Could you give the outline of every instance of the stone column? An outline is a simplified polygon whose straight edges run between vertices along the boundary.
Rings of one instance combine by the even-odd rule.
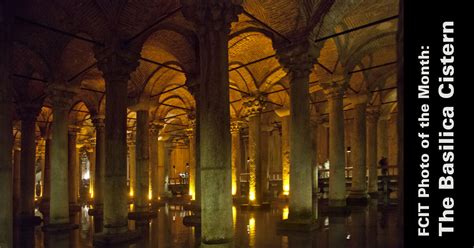
[[[105,117],[101,115],[95,115],[92,121],[96,131],[95,160],[95,167],[94,186],[93,190],[94,194],[94,208],[96,209],[96,213],[100,213],[98,215],[102,216],[103,212],[103,203],[104,191],[103,193],[104,186],[105,160],[106,156],[105,151]]]
[[[40,207],[40,211],[41,211],[46,220],[46,224],[49,220],[46,217],[49,216],[49,209],[51,190],[51,172],[50,174],[51,168],[51,136],[48,131],[46,135],[45,136],[45,159],[44,174],[44,178],[43,195],[41,201]]]
[[[2,2],[2,8],[0,14],[1,19],[0,23],[1,27],[0,38],[0,138],[0,200],[1,204],[0,211],[0,246],[13,247],[13,228],[12,179],[12,167],[13,131],[12,123],[13,113],[12,95],[13,91],[9,77],[10,72],[9,68],[11,64],[10,59],[10,52],[14,49],[10,49],[11,39],[12,41],[11,30],[13,22],[13,15],[10,4],[14,3],[10,1]]]
[[[77,133],[80,132],[80,127],[74,126],[69,126],[68,135],[68,183],[70,211],[72,212],[79,211],[80,207],[78,203],[79,192],[80,176],[80,170],[78,162],[77,139]]]
[[[22,220],[22,222],[25,221],[25,225],[29,225],[34,219],[35,177],[36,179],[35,166],[36,150],[35,133],[36,119],[40,109],[40,106],[36,106],[31,104],[26,104],[22,106],[21,105],[19,113],[21,120],[21,148],[20,175],[21,185],[20,190],[21,194],[20,203],[20,213]]]
[[[150,146],[149,148],[150,150],[150,162],[149,160],[150,168],[150,175],[151,195],[151,199],[152,203],[156,203],[160,195],[159,179],[158,164],[158,136],[160,128],[158,124],[151,123],[149,128],[150,138],[149,142]]]
[[[159,160],[160,162],[163,166],[163,197],[171,197],[171,192],[168,187],[169,186],[170,170],[171,170],[170,165],[170,152],[169,147],[170,145],[169,136],[162,136],[162,140],[160,141],[159,142]]]
[[[238,120],[231,121],[231,125],[232,155],[232,194],[239,199],[241,195],[240,190],[240,179],[239,181],[241,170],[240,172],[241,164],[241,144],[240,131],[242,122]]]
[[[132,132],[131,131],[128,135],[129,138],[127,142],[128,152],[128,161],[129,181],[129,187],[128,191],[131,198],[135,198],[137,189],[136,182],[136,143],[135,138]]]
[[[378,108],[372,107],[367,109],[367,154],[368,176],[368,192],[372,197],[376,197],[378,190],[377,161],[377,155],[376,151],[377,145],[377,122],[379,115]]]
[[[191,116],[195,115],[194,119],[194,123],[195,155],[195,188],[194,207],[197,208],[195,212],[198,215],[200,215],[201,201],[201,177],[200,154],[200,132],[197,130],[200,130],[200,108],[201,110],[200,103],[200,94],[199,96],[200,85],[199,84],[200,80],[197,76],[192,76],[186,79],[188,84],[189,84],[188,88],[195,100],[196,107],[194,113],[190,113]]]
[[[96,161],[96,154],[95,143],[93,143],[91,142],[87,147],[86,153],[87,151],[87,157],[89,161],[90,166],[89,169],[90,174],[89,185],[89,197],[90,197],[92,201],[94,196],[94,191],[96,180],[96,171],[95,167]],[[94,139],[91,140],[94,141]]]
[[[130,74],[135,70],[138,65],[139,52],[135,51],[131,48],[128,50],[122,50],[122,41],[112,38],[107,45],[112,51],[106,49],[98,52],[96,55],[98,61],[98,69],[102,71],[106,86],[106,104],[105,109],[106,117],[105,121],[106,127],[105,132],[106,142],[106,162],[104,180],[104,233],[94,236],[94,242],[100,244],[107,244],[125,241],[136,237],[136,233],[128,231],[128,212],[127,167],[127,145],[126,141],[127,127],[127,101],[128,97],[127,90]]]
[[[388,137],[389,119],[390,115],[387,116],[383,115],[385,116],[380,116],[378,121],[377,128],[377,167],[378,165],[378,161],[383,157],[388,157]]]
[[[282,175],[283,195],[289,195],[290,185],[290,112],[289,108],[284,108],[286,109],[276,111],[277,115],[281,118],[281,138],[282,170]]]
[[[196,200],[196,194],[195,196],[196,190],[196,146],[195,125],[195,120],[190,118],[190,127],[186,129],[186,135],[188,136],[189,142],[189,194],[192,198],[192,200]]]
[[[148,204],[149,182],[149,139],[148,141],[149,133],[149,123],[148,110],[137,110],[136,135],[136,193],[135,197],[136,211],[139,212],[145,212],[149,210]]]
[[[15,145],[14,147],[13,156],[13,202],[14,206],[20,206],[21,200],[21,177],[20,173],[21,161],[21,150],[20,146]],[[15,208],[14,209],[14,215],[15,219],[18,219],[20,211],[21,210],[17,207]]]
[[[234,4],[231,0],[226,0],[218,2],[200,1],[196,2],[182,1],[184,16],[195,23],[199,36],[200,66],[200,105],[199,124],[200,146],[204,149],[200,149],[201,181],[201,217],[202,236],[201,241],[204,247],[211,244],[229,244],[233,236],[232,217],[231,170],[231,148],[230,125],[228,65],[228,36],[231,22],[237,21],[237,14],[241,12],[242,7]]]
[[[311,230],[316,227],[314,224],[316,215],[313,212],[312,189],[312,168],[311,164],[313,155],[311,139],[310,113],[309,96],[309,76],[314,64],[316,60],[317,52],[312,42],[308,41],[304,41],[291,47],[279,50],[278,57],[281,64],[288,72],[291,76],[290,83],[290,134],[290,184],[289,207],[289,218],[285,223],[289,226],[298,225],[303,222],[304,229]]]
[[[352,146],[353,166],[352,183],[350,192],[347,200],[357,203],[367,204],[368,195],[367,192],[367,180],[366,157],[366,109],[367,95],[362,95],[364,96],[359,96],[353,99],[354,113],[354,133],[352,136]]]
[[[54,180],[50,180],[50,221],[49,225],[44,226],[44,230],[69,229],[75,227],[74,225],[70,225],[69,206],[69,197],[68,184],[69,180],[68,175],[68,167],[66,166],[68,162],[68,150],[65,148],[68,147],[68,114],[72,104],[73,96],[76,94],[64,85],[59,85],[54,88],[49,88],[53,107],[53,118],[51,144],[51,164],[50,177]]]
[[[159,136],[158,141],[158,195],[160,198],[165,196],[165,192],[169,192],[166,188],[165,179],[166,181],[165,174],[165,145],[164,138],[163,136]],[[161,125],[157,127],[160,129],[158,130],[161,130],[163,126]]]
[[[265,106],[265,100],[263,96],[259,95],[244,98],[244,102],[243,102],[245,114],[244,115],[248,117],[249,135],[249,183],[249,204],[259,206],[263,201],[262,169],[261,152],[261,131],[260,114]]]
[[[343,103],[344,87],[342,84],[334,83],[330,83],[325,86],[325,92],[327,95],[328,101],[329,123],[329,159],[330,163],[329,184],[329,207],[345,207],[346,205],[345,159],[344,134],[344,120]]]

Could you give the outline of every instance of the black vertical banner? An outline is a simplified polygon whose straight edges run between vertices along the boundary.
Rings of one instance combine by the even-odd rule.
[[[471,17],[474,13],[462,13],[469,8],[465,2],[457,1],[408,1],[404,1],[404,84],[405,116],[404,121],[405,133],[404,137],[405,229],[405,247],[474,247],[474,169],[472,145],[474,128],[472,120],[474,115],[474,92],[470,91],[474,80],[468,71],[474,72],[473,63],[471,56],[473,48],[467,46],[469,40],[466,35],[473,32]]]

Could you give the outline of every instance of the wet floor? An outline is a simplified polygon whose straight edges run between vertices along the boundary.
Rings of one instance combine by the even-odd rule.
[[[279,247],[283,248],[292,247],[345,248],[381,247],[386,248],[397,247],[398,237],[396,230],[397,216],[397,209],[393,207],[378,205],[376,201],[372,201],[367,207],[352,207],[350,215],[346,217],[330,217],[320,214],[321,228],[309,234],[301,234],[283,235],[277,234],[276,225],[280,221],[288,216],[288,210],[285,206],[275,207],[266,211],[250,211],[242,210],[237,206],[233,206],[233,218],[234,234],[233,247]],[[199,247],[200,229],[183,225],[183,218],[192,212],[186,211],[180,205],[167,205],[158,209],[158,217],[152,220],[149,224],[142,227],[135,225],[134,221],[129,221],[129,229],[144,232],[143,238],[135,243],[121,247],[135,248],[150,247]],[[95,230],[94,226],[100,223],[94,223],[94,218],[87,214],[89,208],[83,207],[81,212],[77,214],[74,221],[79,224],[79,228],[71,233],[60,235],[46,235],[41,231],[41,227],[23,229],[17,236],[17,247],[92,247],[92,237]]]

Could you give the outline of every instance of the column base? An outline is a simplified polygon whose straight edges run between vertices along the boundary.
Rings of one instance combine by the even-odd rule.
[[[364,206],[368,204],[369,196],[366,192],[355,191],[351,191],[348,196],[347,199],[347,204],[353,206]]]
[[[43,220],[42,221],[41,217],[32,215],[21,215],[20,213],[19,219],[20,225],[23,226],[35,226],[40,225]]]
[[[88,215],[91,216],[98,217],[102,217],[103,215],[103,207],[99,207],[97,206],[88,210]]]
[[[232,248],[233,246],[233,244],[229,241],[230,242],[223,243],[209,244],[205,243],[201,243],[200,247],[203,248]]]
[[[141,238],[141,234],[139,232],[131,231],[125,231],[127,232],[120,233],[116,233],[112,234],[104,233],[95,234],[93,240],[93,245],[96,246],[113,246],[119,244],[133,243]]]
[[[82,206],[80,204],[76,203],[69,203],[69,210],[70,214],[74,214],[81,211]]]
[[[379,195],[379,193],[377,192],[370,192],[368,193],[371,199],[378,199]]]
[[[270,210],[271,206],[272,205],[268,202],[264,202],[260,204],[251,204],[253,203],[248,204],[244,204],[240,205],[240,209],[243,210],[250,210],[248,211],[255,210]]]
[[[48,224],[43,226],[42,229],[43,232],[58,233],[64,232],[68,232],[72,230],[76,229],[80,226],[79,225],[71,223],[55,223],[53,224]]]
[[[304,220],[295,220],[287,219],[282,221],[277,224],[277,233],[282,234],[294,232],[311,232],[319,228],[319,223],[316,219]]]
[[[195,226],[200,226],[201,224],[201,218],[200,214],[196,214],[196,215],[185,216],[183,219],[183,225],[188,226],[186,227]]]
[[[128,215],[128,219],[138,221],[147,221],[157,217],[157,213],[156,212],[148,211],[137,211],[133,212],[129,212]]]

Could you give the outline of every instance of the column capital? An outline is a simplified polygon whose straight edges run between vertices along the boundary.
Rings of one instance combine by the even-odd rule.
[[[92,118],[92,122],[96,129],[100,128],[104,128],[105,126],[105,116],[103,115],[94,115]]]
[[[275,112],[280,118],[282,118],[290,115],[290,108],[286,107],[282,107],[284,108],[276,109]]]
[[[293,79],[295,78],[308,77],[312,70],[314,65],[317,61],[317,57],[319,56],[319,49],[313,44],[314,42],[304,39],[304,40],[294,43],[290,46],[282,47],[277,48],[277,57],[280,63],[285,70],[290,73]]]
[[[231,121],[230,130],[231,134],[239,134],[241,129],[243,125],[243,121],[239,120],[233,120],[235,121]]]
[[[366,110],[366,117],[368,122],[374,123],[378,121],[380,114],[380,109],[378,107],[374,106],[368,106]]]
[[[68,128],[68,134],[71,135],[77,135],[77,133],[81,131],[81,127],[74,125],[69,125]]]
[[[74,99],[74,97],[77,93],[77,89],[75,88],[68,87],[67,85],[60,83],[51,86],[46,89],[47,94],[49,95],[53,106],[53,108],[55,108],[63,110],[69,110],[71,107],[73,103]]]
[[[22,121],[35,121],[37,117],[41,110],[42,105],[41,104],[33,103],[20,103],[18,110],[19,111],[17,111]]]
[[[158,136],[159,133],[164,126],[163,125],[158,123],[152,123],[154,122],[150,123],[149,130],[150,134],[154,136]]]
[[[244,116],[248,116],[248,117],[257,115],[259,114],[265,109],[266,105],[265,97],[262,95],[253,95],[251,96],[247,96],[243,98],[244,114]]]
[[[191,0],[181,0],[183,16],[194,23],[197,27],[198,33],[202,34],[211,31],[220,31],[226,33],[226,34],[230,32],[231,23],[238,20],[237,15],[243,12],[243,7],[241,6],[242,0],[218,0],[220,1],[212,0],[203,0],[199,1]]]
[[[316,120],[316,122],[318,125],[322,125],[327,127],[329,123],[329,116],[327,114],[323,115],[319,114]]]
[[[334,75],[326,82],[321,83],[320,85],[323,89],[325,94],[326,94],[328,99],[342,98],[344,95],[347,85],[345,82],[345,77],[342,75]]]
[[[349,96],[349,100],[354,106],[357,105],[366,105],[368,100],[368,95],[366,94],[356,94],[358,95],[353,95]]]
[[[128,49],[116,48],[122,46],[115,43],[120,43],[120,41],[113,41],[112,48],[96,52],[95,56],[98,61],[97,66],[102,73],[105,80],[111,82],[122,82],[126,83],[130,78],[133,71],[138,67],[139,63],[140,53],[135,51],[132,49],[126,50]]]
[[[130,146],[135,146],[135,135],[133,131],[127,131],[127,144]]]

